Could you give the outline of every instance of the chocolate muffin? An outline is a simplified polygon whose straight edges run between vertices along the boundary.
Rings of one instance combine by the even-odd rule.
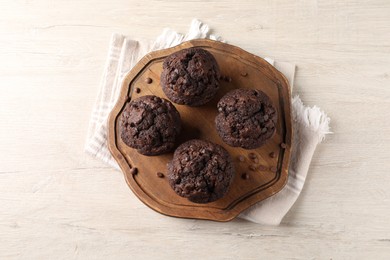
[[[177,148],[171,161],[168,166],[168,177],[170,185],[177,194],[188,199],[193,202],[198,203],[206,203],[214,201],[224,196],[227,192],[232,181],[234,173],[233,163],[229,154],[222,146],[206,141],[195,139],[184,143]]]
[[[148,95],[146,96],[142,96],[128,103],[122,113],[120,120],[120,128],[121,138],[125,144],[133,148],[137,149],[138,152],[144,155],[157,155],[171,151],[175,144],[175,140],[179,133],[181,128],[181,121],[179,113],[170,101],[158,97],[156,96]]]
[[[219,83],[220,73],[218,65],[215,59],[211,53],[201,48],[189,48],[174,53],[165,58],[163,65],[163,71],[161,75],[161,85],[164,92],[170,100],[178,104],[182,104],[192,106],[200,106],[210,101],[216,94],[219,88]]]
[[[265,144],[267,140],[271,138],[275,132],[277,120],[277,113],[268,96],[263,92],[259,90],[236,89],[229,92],[221,98],[217,105],[218,111],[219,112],[215,120],[217,130],[219,135],[225,143],[235,147],[241,147],[247,149],[252,149],[257,148]]]

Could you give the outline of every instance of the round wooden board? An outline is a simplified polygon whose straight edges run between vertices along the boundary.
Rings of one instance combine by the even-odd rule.
[[[108,142],[110,151],[120,166],[124,174],[127,184],[140,200],[153,209],[165,215],[187,218],[205,219],[219,221],[228,221],[234,218],[250,206],[273,195],[282,189],[287,181],[291,148],[292,132],[290,94],[288,82],[283,75],[263,59],[232,45],[214,41],[201,39],[189,41],[172,48],[153,52],[143,57],[131,71],[124,78],[119,99],[109,116]],[[215,57],[221,70],[221,74],[230,77],[231,81],[221,81],[220,89],[214,99],[206,105],[199,107],[191,107],[174,104],[181,115],[182,121],[182,132],[178,140],[177,145],[194,138],[206,139],[223,146],[232,156],[236,173],[229,192],[221,199],[207,204],[196,204],[175,194],[169,185],[166,177],[167,173],[167,163],[172,159],[173,153],[156,156],[146,156],[142,155],[122,142],[119,132],[119,118],[127,101],[143,95],[155,95],[160,97],[167,98],[162,91],[160,84],[160,75],[162,71],[162,64],[165,57],[179,50],[194,46],[201,47],[211,52]],[[223,95],[235,88],[259,89],[266,93],[271,99],[278,112],[278,121],[276,134],[265,145],[257,149],[249,150],[231,147],[221,140],[216,131],[214,121],[217,113],[216,104]],[[254,163],[248,158],[249,153],[255,153],[259,159],[259,163]],[[265,166],[266,170],[249,170],[250,165],[261,165]],[[132,175],[129,170],[133,167],[138,167],[138,174]],[[157,171],[165,174],[165,178],[158,178]],[[245,157],[244,163],[237,160],[240,155]],[[148,77],[154,80],[149,84],[145,81]],[[284,142],[287,146],[284,150],[279,146]],[[249,175],[248,179],[241,178],[243,173]],[[276,153],[274,159],[268,154],[272,152]],[[276,167],[277,171],[271,171],[271,167]],[[141,89],[140,93],[135,93],[137,88]]]

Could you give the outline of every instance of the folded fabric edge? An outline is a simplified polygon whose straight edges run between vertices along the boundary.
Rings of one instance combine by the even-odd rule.
[[[99,126],[98,127],[99,118],[103,116],[102,111],[103,106],[106,104],[106,98],[104,91],[107,87],[108,82],[106,81],[110,80],[108,75],[109,71],[117,68],[119,59],[118,54],[118,50],[122,45],[125,38],[123,35],[115,33],[111,34],[110,42],[107,57],[103,69],[103,74],[100,80],[98,91],[97,95],[96,95],[90,118],[88,126],[87,135],[86,141],[84,145],[84,149],[86,152],[90,144],[90,140],[91,140],[98,130]]]
[[[101,160],[101,161],[109,166],[113,167],[116,170],[120,170],[120,168],[117,162],[112,158],[111,154],[98,153],[92,146],[89,146],[87,145],[84,150],[85,152],[86,153],[96,158]]]

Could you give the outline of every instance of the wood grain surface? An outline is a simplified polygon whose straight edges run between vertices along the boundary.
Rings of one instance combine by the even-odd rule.
[[[185,42],[175,47],[150,53],[140,60],[124,78],[120,95],[118,101],[112,110],[108,122],[108,145],[111,153],[123,171],[127,183],[136,196],[143,202],[154,210],[166,215],[179,217],[220,221],[229,221],[254,204],[273,195],[282,189],[287,181],[291,150],[292,131],[291,104],[291,91],[286,78],[265,60],[232,45],[211,40],[200,39]],[[207,50],[215,57],[222,75],[230,80],[221,80],[219,89],[215,97],[205,105],[196,107],[174,104],[181,117],[182,129],[177,141],[177,145],[192,139],[198,139],[207,140],[220,145],[226,149],[232,158],[235,175],[229,190],[224,197],[214,202],[205,204],[194,203],[185,198],[178,196],[170,186],[166,178],[158,178],[156,172],[162,172],[167,175],[167,164],[172,160],[173,152],[157,156],[144,156],[125,144],[120,137],[121,133],[120,118],[124,108],[129,100],[133,100],[145,95],[155,95],[168,100],[161,87],[160,78],[163,68],[164,59],[175,52],[191,47],[197,47]],[[226,94],[235,88],[252,89],[260,89],[269,97],[278,114],[275,134],[261,147],[249,150],[230,146],[224,143],[219,136],[215,128],[215,119],[217,115],[217,102]],[[259,162],[254,163],[248,154],[253,154]],[[132,168],[137,168],[137,174],[132,174]],[[280,148],[281,142],[286,145],[285,149]],[[239,156],[244,158],[243,163],[238,160]],[[266,169],[258,170],[259,164]],[[241,178],[244,173],[248,178]],[[248,167],[255,167],[252,171]]]
[[[227,1],[139,1],[129,0],[95,1],[2,0],[0,6],[0,259],[168,259],[175,258],[216,259],[388,259],[390,254],[390,150],[390,122],[388,118],[390,107],[390,1],[327,0],[305,1]],[[279,227],[263,226],[237,219],[227,223],[164,217],[142,204],[129,190],[121,173],[84,154],[83,149],[89,120],[107,54],[111,32],[120,32],[140,38],[154,39],[166,25],[185,33],[193,16],[199,18],[230,43],[257,55],[296,63],[297,70],[293,94],[298,94],[307,105],[319,105],[331,118],[332,133],[316,150],[302,194]]]

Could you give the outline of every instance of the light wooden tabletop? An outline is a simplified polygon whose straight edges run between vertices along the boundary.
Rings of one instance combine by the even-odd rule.
[[[390,255],[390,92],[390,3],[386,1],[182,1],[96,1],[2,0],[0,6],[0,259],[162,259],[166,258],[271,259],[389,259]],[[153,40],[166,25],[184,33],[193,17],[201,19],[229,42],[258,55],[296,63],[297,71],[294,90],[307,105],[317,105],[324,109],[332,119],[331,126],[334,132],[316,151],[303,192],[280,226],[263,226],[240,220],[225,223],[180,219],[163,216],[144,206],[129,190],[122,175],[84,153],[83,149],[89,118],[97,92],[111,33],[117,32]]]

